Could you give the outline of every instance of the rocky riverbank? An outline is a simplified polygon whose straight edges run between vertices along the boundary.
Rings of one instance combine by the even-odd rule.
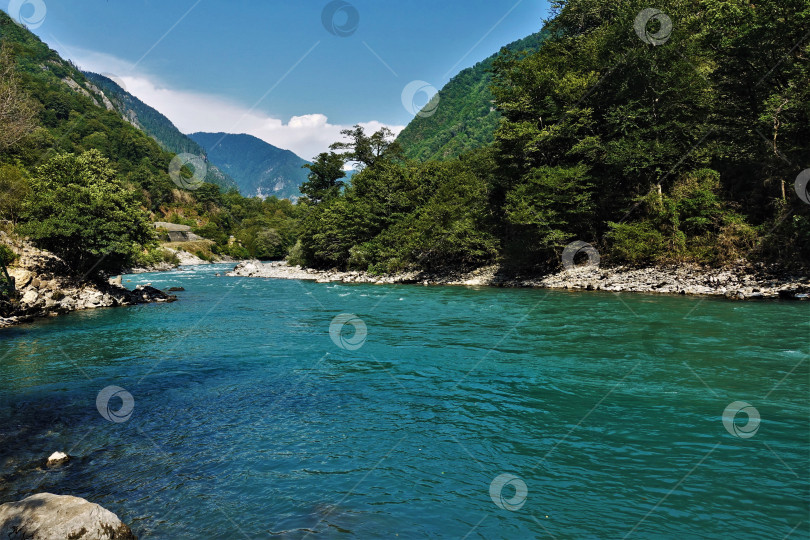
[[[171,302],[177,300],[176,296],[169,295],[150,286],[140,286],[130,290],[122,286],[120,279],[109,282],[89,281],[73,275],[60,259],[48,252],[37,249],[29,245],[23,245],[16,248],[19,258],[9,270],[9,274],[15,279],[18,298],[14,301],[0,296],[0,328],[27,322],[36,318],[52,316],[73,311],[106,307],[127,306],[155,302]]]
[[[780,273],[777,269],[760,266],[739,265],[722,269],[708,268],[692,265],[646,268],[633,268],[621,267],[605,268],[586,266],[540,276],[529,276],[512,273],[497,266],[484,267],[468,272],[433,274],[421,272],[410,272],[392,275],[378,276],[358,271],[343,272],[335,270],[323,271],[288,265],[284,262],[262,263],[258,261],[244,261],[236,266],[227,276],[309,280],[325,283],[332,282],[385,284],[402,283],[416,283],[426,285],[496,286],[503,287],[533,287],[578,290],[596,290],[614,292],[635,292],[669,294],[721,296],[732,299],[807,299],[810,292],[810,275]]]
[[[181,249],[175,249],[167,247],[162,248],[176,257],[177,263],[162,262],[152,266],[132,268],[123,271],[124,274],[134,274],[171,271],[176,269],[180,266],[201,265],[223,263],[238,262],[238,260],[225,255],[213,255],[211,259],[205,260],[193,254]]]

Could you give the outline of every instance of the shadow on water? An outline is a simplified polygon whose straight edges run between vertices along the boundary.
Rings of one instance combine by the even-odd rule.
[[[63,466],[48,468],[45,464],[48,456],[55,451],[68,451],[77,441],[70,440],[65,434],[90,430],[97,421],[85,408],[77,405],[76,395],[60,392],[43,392],[38,390],[11,399],[7,397],[0,400],[0,497],[3,502],[20,499],[38,486],[43,489],[57,484],[70,474],[73,469],[83,466],[90,457],[76,457]]]

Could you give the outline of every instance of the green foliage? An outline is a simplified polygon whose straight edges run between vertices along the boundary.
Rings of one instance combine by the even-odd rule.
[[[648,5],[641,1],[571,0],[557,3],[555,16],[547,26],[548,37],[536,52],[526,55],[505,52],[495,60],[494,94],[503,117],[496,134],[499,178],[494,200],[508,218],[504,231],[507,246],[537,245],[542,249],[578,238],[600,244],[609,232],[616,259],[638,262],[692,260],[718,264],[746,254],[751,244],[752,225],[767,223],[797,173],[810,163],[810,109],[807,105],[807,63],[803,61],[810,47],[802,38],[810,10],[806,2],[770,0],[753,5],[729,0],[677,0],[659,6],[674,22],[668,42],[656,46],[640,40],[633,29],[637,14]],[[561,191],[538,180],[538,170],[544,179],[549,168],[567,169],[586,166],[589,176]],[[566,209],[581,207],[584,196],[594,202],[585,214],[564,219]],[[791,196],[792,209],[805,217],[809,209]],[[542,258],[553,261],[555,253],[548,249]],[[810,252],[799,256],[810,262]]]
[[[159,247],[152,247],[135,255],[133,262],[135,266],[145,268],[154,267],[162,263],[167,263],[171,265],[176,266],[180,264],[180,260],[175,253]]]
[[[376,164],[398,159],[402,156],[401,146],[393,139],[393,134],[389,129],[384,127],[371,135],[366,135],[364,130],[360,125],[356,125],[351,129],[342,130],[341,134],[349,141],[337,142],[331,145],[331,150],[343,150],[347,151],[340,155],[344,161],[352,162],[356,164],[357,169],[361,170],[367,167],[372,167]]]
[[[349,256],[349,250],[356,244],[370,239],[375,232],[379,232],[379,226],[375,226],[371,208],[361,202],[349,201],[345,198],[339,198],[328,204],[322,205],[313,210],[305,221],[301,237],[304,248],[304,257],[307,265],[319,267],[333,267],[346,268]]]
[[[532,170],[526,174],[523,180],[507,193],[504,207],[507,225],[520,232],[523,254],[527,256],[552,249],[563,247],[578,236],[589,234],[591,231],[581,225],[586,224],[594,207],[590,188],[592,184],[587,167],[583,165],[568,167],[554,167],[542,166]]]
[[[654,190],[636,200],[637,210],[634,220],[622,223],[609,222],[610,231],[607,236],[611,255],[616,261],[644,264],[686,261],[713,264],[725,264],[742,258],[752,251],[756,237],[755,229],[745,222],[744,217],[733,211],[720,195],[720,176],[715,170],[701,169],[679,179],[668,194],[659,194]]]
[[[237,259],[241,260],[250,258],[251,256],[250,252],[244,247],[238,244],[234,244],[228,246],[222,247],[219,252],[224,255]]]
[[[630,263],[636,265],[660,261],[668,252],[668,244],[663,234],[652,225],[649,221],[631,223],[620,223],[608,222],[611,229],[608,237],[612,243],[611,253],[616,260]]]
[[[309,169],[308,180],[299,187],[301,192],[311,203],[316,204],[330,200],[337,196],[345,183],[340,180],[346,176],[343,169],[345,160],[339,155],[332,152],[319,154],[313,163],[302,166]]]
[[[0,220],[7,220],[13,223],[18,221],[24,200],[29,195],[30,189],[28,182],[21,169],[13,165],[0,165],[0,210]]]
[[[302,266],[306,264],[303,245],[300,239],[288,252],[286,259],[289,265],[298,266]]]
[[[205,252],[201,250],[196,250],[194,253],[198,258],[206,262],[210,262],[213,260],[211,256]]]
[[[789,190],[799,171],[810,166],[810,111],[807,86],[810,45],[805,38],[810,5],[800,0],[758,2],[756,6],[734,0],[674,0],[659,6],[674,22],[669,41],[655,45],[640,39],[633,27],[640,11],[649,6],[641,0],[570,0],[555,2],[554,16],[542,33],[542,46],[510,47],[488,61],[493,72],[491,92],[500,120],[492,149],[479,150],[442,163],[407,163],[397,149],[374,152],[371,142],[386,143],[386,133],[369,137],[358,128],[344,132],[350,141],[332,146],[362,169],[342,195],[309,211],[302,223],[300,258],[310,265],[368,269],[373,272],[392,272],[404,269],[473,266],[493,261],[530,267],[557,264],[562,247],[577,239],[597,244],[606,261],[642,264],[690,261],[718,265],[753,256],[810,263],[807,228],[810,212]],[[481,149],[490,141],[471,142],[471,134],[486,131],[491,111],[480,84],[489,68],[479,67],[461,74],[443,90],[436,115],[416,118],[398,139],[408,157],[448,159],[471,144]],[[482,119],[480,131],[458,118]]]
[[[395,142],[387,129],[369,135],[359,126],[343,131],[344,138],[306,168],[302,159],[247,136],[194,135],[216,163],[240,157],[232,176],[252,182],[249,193],[297,195],[299,184],[307,197],[298,205],[275,198],[247,198],[208,184],[193,192],[177,189],[168,176],[168,141],[186,144],[150,111],[136,112],[141,126],[164,143],[164,147],[101,105],[101,95],[82,73],[0,12],[0,35],[11,47],[17,87],[31,101],[37,126],[0,155],[0,186],[21,194],[0,199],[0,215],[36,233],[37,242],[75,246],[118,263],[141,252],[148,238],[136,238],[141,208],[154,219],[191,225],[215,254],[276,260],[286,253],[291,263],[322,267],[355,268],[380,273],[404,270],[473,267],[497,261],[524,266],[557,264],[561,248],[575,239],[597,244],[605,261],[644,264],[689,261],[720,265],[746,256],[796,266],[810,264],[810,207],[793,195],[792,184],[800,170],[810,167],[809,43],[805,38],[810,8],[805,0],[765,0],[754,4],[736,0],[670,0],[659,6],[674,22],[667,43],[647,44],[633,30],[637,14],[648,5],[641,0],[560,0],[546,29],[456,77],[442,92],[435,116],[416,118]],[[342,185],[344,162],[354,163],[359,171],[347,187]],[[97,190],[104,184],[113,195],[102,201]],[[110,165],[78,165],[82,159],[97,163],[104,156]],[[70,80],[90,94],[74,91],[62,80]],[[273,177],[300,179],[276,186]],[[116,89],[117,107],[129,98]],[[118,110],[138,110],[138,103],[129,102]],[[86,268],[87,256],[76,263]]]
[[[69,153],[79,155],[92,149],[101,153],[117,172],[117,179],[134,191],[131,210],[146,209],[151,221],[167,221],[185,224],[205,231],[201,236],[214,239],[218,252],[241,258],[249,257],[260,230],[275,229],[282,235],[284,250],[294,244],[298,210],[288,201],[251,199],[243,198],[234,188],[223,193],[215,184],[227,186],[226,177],[209,163],[207,181],[195,191],[180,190],[168,176],[169,164],[176,152],[205,153],[199,144],[182,135],[164,116],[134,98],[107,78],[83,73],[62,59],[35,36],[15,23],[4,13],[0,12],[0,37],[14,61],[18,87],[39,111],[36,122],[40,125],[11,148],[0,153],[0,218],[20,223],[20,205],[30,191],[28,180],[35,168],[60,154]],[[288,152],[295,160],[295,173],[304,178],[301,165],[306,162]],[[108,111],[104,99],[109,99],[116,110]],[[238,237],[234,245],[229,245],[230,236]],[[33,193],[44,198],[53,196],[46,193]],[[40,185],[34,190],[51,188]],[[75,91],[66,81],[80,89]],[[144,130],[133,127],[131,121]],[[297,193],[297,182],[292,190]]]
[[[365,244],[353,252],[353,263],[355,267],[373,266],[377,271],[394,272],[410,269],[439,269],[451,267],[474,267],[493,261],[498,252],[498,242],[486,223],[488,187],[480,178],[456,162],[446,166],[444,179],[427,202],[394,224],[372,242]]]
[[[21,230],[39,246],[61,257],[76,273],[99,272],[116,272],[133,263],[138,253],[153,240],[153,234],[144,212],[138,208],[135,193],[126,188],[106,159],[95,149],[79,155],[60,154],[38,169],[31,181],[32,193],[24,205],[23,214],[25,222]]]
[[[760,232],[755,252],[757,256],[766,261],[781,264],[788,268],[801,268],[806,264],[807,254],[810,250],[810,216],[792,213],[787,204],[778,206],[778,212],[774,218],[760,227]]]
[[[203,228],[227,251],[247,258],[251,253],[238,242],[251,246],[259,230],[271,228],[281,231],[285,246],[294,244],[295,208],[291,205],[242,198],[235,190],[223,194],[214,183],[224,185],[215,167],[209,167],[208,182],[193,192],[179,189],[169,178],[168,169],[173,153],[164,150],[204,153],[197,144],[178,132],[165,117],[143,104],[106,78],[83,73],[62,59],[35,36],[15,23],[4,13],[0,11],[0,38],[4,52],[0,79],[12,82],[18,99],[26,100],[35,111],[34,129],[11,145],[0,150],[0,218],[19,225],[20,232],[32,231],[39,245],[49,245],[71,260],[77,272],[87,271],[94,257],[105,255],[101,264],[93,271],[113,271],[128,261],[135,264],[144,250],[140,244],[140,218],[131,220],[128,232],[118,226],[119,218],[145,210],[150,221],[170,221]],[[105,167],[98,167],[92,183],[111,187],[109,201],[99,201],[97,194],[84,189],[75,192],[65,188],[62,182],[83,184],[85,172],[76,172],[80,166],[66,163],[63,154],[86,157],[88,150],[104,157],[116,172],[114,180],[110,179]],[[231,235],[241,237],[235,246],[226,246]],[[109,99],[117,110],[111,111],[105,107],[105,99]],[[54,209],[56,214],[45,216],[46,208]],[[39,173],[33,172],[44,163],[49,164]],[[27,213],[21,210],[27,198],[29,206]],[[129,123],[139,125],[147,134]]]
[[[200,227],[196,227],[192,229],[194,233],[204,238],[212,240],[221,245],[227,244],[228,236],[215,222],[211,221]]]
[[[80,154],[88,150],[97,150],[108,159],[122,178],[147,192],[141,201],[155,211],[168,199],[173,187],[167,172],[172,154],[162,151],[155,141],[128,123],[116,111],[108,111],[102,104],[102,95],[89,84],[82,73],[51,50],[35,36],[17,24],[4,13],[0,12],[0,39],[15,61],[19,87],[39,112],[36,118],[37,128],[13,147],[4,151],[0,149],[0,163],[12,164],[24,171],[29,171],[60,153]],[[86,93],[73,89],[65,81],[75,85]]]
[[[0,244],[0,263],[6,266],[10,266],[12,264],[17,260],[18,256],[10,247],[4,244]],[[2,275],[0,273],[0,279],[2,279]]]
[[[192,226],[196,225],[195,220],[188,218],[174,212],[169,218],[169,223],[180,225]]]
[[[489,187],[487,170],[493,165],[484,157],[441,163],[433,162],[424,164],[402,163],[397,147],[387,144],[391,136],[383,130],[367,137],[359,127],[347,133],[352,141],[344,158],[363,162],[363,170],[353,177],[351,186],[342,194],[322,204],[309,207],[308,214],[303,220],[300,241],[292,255],[296,261],[312,266],[366,269],[376,272],[394,272],[412,268],[436,268],[452,266],[472,266],[492,261],[497,253],[497,241],[492,232],[488,209]]]
[[[220,223],[231,221],[231,233],[235,238],[236,244],[245,250],[232,246],[226,248],[221,241],[220,246],[224,253],[237,258],[248,258],[275,259],[282,258],[287,251],[296,241],[299,209],[285,199],[269,198],[263,201],[257,198],[249,199],[238,197],[229,201],[226,195],[227,214],[220,213],[211,220]],[[276,247],[271,246],[275,241]]]
[[[287,251],[285,248],[284,240],[280,234],[274,229],[265,229],[258,233],[254,242],[254,249],[256,258],[263,260],[278,260],[283,259]]]
[[[37,113],[37,104],[22,91],[17,70],[12,58],[10,47],[4,43],[0,45],[0,151],[13,147],[20,141],[32,133],[37,126],[34,120]]]

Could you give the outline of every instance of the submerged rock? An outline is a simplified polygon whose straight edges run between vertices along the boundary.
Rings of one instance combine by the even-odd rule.
[[[0,538],[12,540],[41,540],[64,539],[91,540],[137,540],[131,530],[113,513],[98,505],[78,497],[40,493],[29,497],[21,501],[0,505]]]
[[[177,297],[173,295],[169,295],[147,284],[148,285],[137,286],[132,292],[135,297],[137,302],[149,303],[150,302],[173,302],[177,300]]]

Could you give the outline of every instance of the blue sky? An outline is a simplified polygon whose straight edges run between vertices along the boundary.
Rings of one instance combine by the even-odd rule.
[[[360,21],[344,38],[326,30],[322,15],[329,0],[57,0],[0,0],[0,6],[27,18],[35,33],[53,48],[87,69],[116,74],[131,92],[163,112],[184,131],[216,130],[252,133],[276,145],[293,149],[304,157],[333,140],[339,128],[358,123],[403,127],[414,116],[402,104],[402,90],[413,80],[422,80],[440,89],[454,74],[496,52],[502,46],[539,30],[549,9],[546,0],[407,0],[347,0],[330,19],[340,31],[355,13]],[[45,16],[41,21],[32,19],[38,7]]]

